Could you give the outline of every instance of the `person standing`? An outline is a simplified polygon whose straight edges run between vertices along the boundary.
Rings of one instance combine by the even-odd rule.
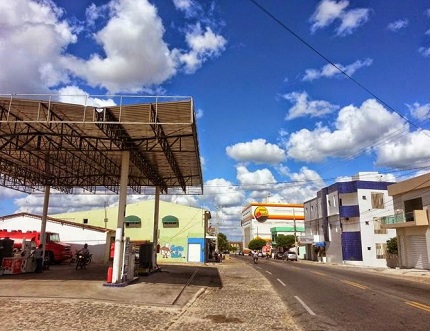
[[[36,249],[34,253],[34,255],[36,262],[36,266],[35,273],[42,273],[43,269],[43,244],[40,244]]]

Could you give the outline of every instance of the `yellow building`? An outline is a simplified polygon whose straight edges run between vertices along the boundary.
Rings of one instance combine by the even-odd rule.
[[[186,206],[163,201],[160,200],[159,207],[158,237],[159,251],[157,258],[157,262],[203,262],[206,260],[205,253],[206,249],[205,240],[205,230],[206,225],[204,209]],[[154,200],[149,200],[127,205],[124,226],[125,237],[129,237],[131,242],[138,243],[153,242],[154,220],[154,213],[155,205]],[[117,225],[117,219],[118,207],[107,207],[99,209],[52,215],[50,216],[70,221],[81,224],[86,224],[105,228],[115,230]]]

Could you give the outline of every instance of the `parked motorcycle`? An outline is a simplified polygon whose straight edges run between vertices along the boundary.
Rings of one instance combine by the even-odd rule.
[[[88,257],[83,255],[84,254],[78,253],[76,256],[76,270],[79,269],[84,269],[89,262],[90,260],[88,255]]]

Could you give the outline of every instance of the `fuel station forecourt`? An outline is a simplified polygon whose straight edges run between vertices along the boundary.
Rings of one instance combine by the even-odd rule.
[[[118,213],[112,275],[112,283],[123,283],[124,247],[125,243],[124,222],[128,194],[142,194],[155,189],[156,208],[154,214],[154,225],[158,224],[158,203],[160,194],[170,194],[187,193],[200,194],[204,191],[193,99],[189,97],[167,96],[109,96],[115,102],[114,106],[98,107],[88,104],[89,95],[75,96],[75,100],[82,99],[80,104],[57,103],[58,95],[0,95],[0,125],[0,142],[2,146],[2,161],[0,167],[3,179],[0,185],[29,194],[36,190],[44,192],[41,232],[41,242],[46,244],[46,226],[51,188],[62,193],[71,194],[78,193],[78,188],[97,194],[104,194],[109,191],[119,194]],[[153,265],[156,266],[157,228],[154,226],[153,243]],[[132,103],[146,98],[147,103]]]

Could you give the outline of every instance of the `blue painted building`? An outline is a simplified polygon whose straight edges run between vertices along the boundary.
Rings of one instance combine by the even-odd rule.
[[[317,197],[304,203],[305,219],[305,237],[314,239],[312,243],[307,245],[307,258],[311,260],[323,260],[329,262],[340,262],[359,265],[382,267],[386,267],[386,240],[396,236],[395,231],[381,228],[381,217],[393,211],[393,202],[387,191],[387,187],[394,183],[376,172],[361,172],[347,181],[337,182],[327,187],[323,188],[317,193]]]

